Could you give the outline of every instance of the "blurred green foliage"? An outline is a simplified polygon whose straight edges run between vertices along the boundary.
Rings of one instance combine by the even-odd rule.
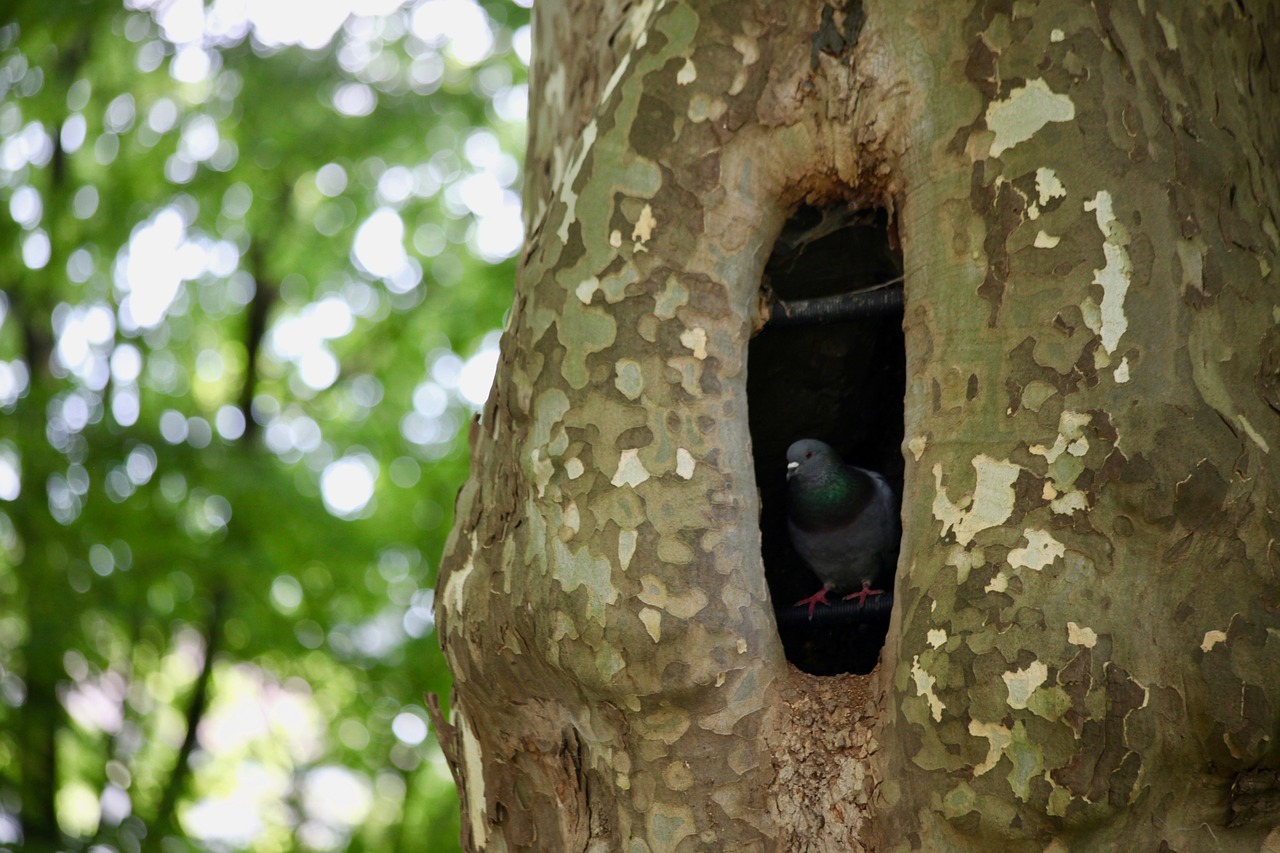
[[[465,426],[486,392],[519,242],[517,155],[523,145],[528,9],[509,3],[454,0],[11,0],[0,13],[0,463],[0,843],[30,850],[457,850],[455,789],[423,711],[423,693],[448,693],[449,678],[433,632],[431,587],[466,463]]]

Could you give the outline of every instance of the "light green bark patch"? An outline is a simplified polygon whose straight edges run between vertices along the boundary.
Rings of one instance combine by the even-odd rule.
[[[978,798],[972,787],[965,783],[960,783],[958,786],[945,794],[942,801],[942,813],[947,817],[952,819],[962,817],[978,808]]]
[[[547,523],[531,493],[526,500],[524,509],[529,528],[525,544],[524,559],[528,566],[537,566],[545,572],[547,565]]]
[[[550,445],[552,428],[560,422],[571,406],[566,394],[558,388],[552,388],[540,393],[534,405],[534,422],[531,426],[529,436],[529,445],[534,448]]]
[[[602,311],[584,306],[572,289],[566,295],[562,315],[558,324],[558,340],[565,350],[562,372],[569,385],[577,391],[585,387],[590,380],[586,364],[588,356],[612,346],[616,337],[616,322],[612,316]]]
[[[1051,721],[1055,721],[1072,708],[1072,700],[1063,689],[1055,686],[1035,690],[1027,701],[1027,709],[1041,718]]]
[[[688,302],[689,290],[673,275],[667,279],[664,289],[658,293],[655,299],[654,315],[662,319],[673,319],[677,309]]]
[[[539,395],[534,404],[534,422],[531,427],[529,435],[526,472],[530,480],[535,484],[539,497],[543,496],[554,473],[554,465],[551,459],[552,432],[569,408],[569,401],[564,392],[558,389],[549,389]]]
[[[635,266],[629,264],[616,273],[605,276],[600,282],[600,289],[604,293],[606,301],[612,305],[624,299],[626,287],[640,279],[639,273]]]
[[[596,665],[603,682],[608,682],[619,672],[623,669],[625,662],[619,651],[612,645],[606,643],[597,649],[596,660]]]
[[[687,806],[665,803],[655,803],[648,817],[648,835],[651,846],[657,850],[675,850],[682,840],[697,834],[696,826],[691,809]]]
[[[1030,784],[1033,779],[1041,775],[1044,770],[1044,758],[1042,749],[1030,741],[1024,725],[1020,721],[1014,724],[1011,742],[1005,753],[1014,765],[1007,778],[1014,793],[1020,800],[1027,802],[1030,798]]]
[[[607,559],[594,557],[586,545],[572,552],[565,544],[556,538],[551,541],[554,557],[553,575],[567,594],[582,586],[587,594],[586,611],[587,617],[603,627],[605,622],[605,606],[616,601],[618,593],[612,582],[612,567]]]
[[[1067,95],[1054,93],[1043,79],[1037,78],[1029,81],[1025,86],[1014,89],[1006,100],[989,103],[986,113],[986,125],[996,135],[989,150],[992,157],[998,157],[1005,151],[1029,139],[1048,123],[1071,121],[1075,116],[1074,102]]]

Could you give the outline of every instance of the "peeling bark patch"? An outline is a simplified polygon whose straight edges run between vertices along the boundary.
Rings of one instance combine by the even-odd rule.
[[[1004,751],[1012,742],[1012,733],[1008,728],[997,723],[984,723],[977,720],[971,719],[968,726],[969,735],[984,738],[988,741],[988,753],[982,762],[973,768],[973,773],[975,777],[983,775],[995,767]]]
[[[954,531],[957,544],[967,545],[978,532],[1001,524],[1009,518],[1013,511],[1015,499],[1013,484],[1022,468],[1006,460],[997,460],[983,454],[971,461],[977,475],[973,495],[964,497],[959,504],[952,502],[943,486],[942,464],[935,464],[933,468],[936,492],[932,508],[934,517],[943,523],[942,536]]]
[[[707,355],[706,345],[707,341],[707,335],[705,329],[698,327],[684,331],[680,336],[680,340],[682,344],[693,352],[695,358],[702,360],[706,359]]]
[[[564,217],[557,231],[557,235],[562,243],[567,243],[569,238],[569,228],[576,219],[576,205],[578,197],[573,186],[590,152],[598,131],[597,123],[594,119],[584,128],[578,148],[567,168],[561,184],[560,201],[566,205]],[[620,64],[619,71],[623,71],[629,56]]]
[[[920,659],[918,655],[913,657],[911,669],[911,674],[915,687],[917,696],[925,698],[929,706],[931,715],[935,722],[940,722],[942,713],[945,707],[941,700],[935,694],[933,689],[937,680],[920,666]]]
[[[1218,630],[1211,630],[1206,632],[1200,647],[1202,652],[1207,653],[1210,651],[1219,643],[1227,641],[1227,635],[1224,631]]]
[[[927,446],[927,437],[922,435],[916,435],[908,443],[908,448],[913,456],[914,460],[918,462],[921,458]]]
[[[1156,18],[1161,28],[1166,44],[1170,50],[1178,51],[1179,42],[1178,42],[1176,26],[1162,13],[1156,11]]]
[[[1243,432],[1265,453],[1269,453],[1269,444],[1257,431],[1243,414],[1238,414],[1236,417],[1237,423]]]
[[[619,568],[625,572],[628,568],[637,548],[638,535],[636,530],[621,530],[618,535],[618,546]]]
[[[617,470],[611,482],[616,488],[624,485],[628,485],[634,488],[649,479],[650,475],[639,458],[639,450],[634,448],[621,451]]]
[[[484,763],[479,742],[468,726],[466,718],[460,714],[457,717],[457,726],[462,736],[462,757],[466,769],[465,808],[471,832],[471,840],[477,849],[483,849],[487,842],[487,823],[485,819],[485,790],[483,770]]]
[[[1124,302],[1132,277],[1132,264],[1127,249],[1130,239],[1128,232],[1115,217],[1112,198],[1109,192],[1101,189],[1092,199],[1084,202],[1084,211],[1095,213],[1098,227],[1104,237],[1103,250],[1106,264],[1103,268],[1094,270],[1094,283],[1103,287],[1103,297],[1100,303],[1089,297],[1080,305],[1084,320],[1089,329],[1101,337],[1103,346],[1108,355],[1114,353],[1121,337],[1128,328],[1128,320],[1124,312]]]
[[[655,643],[660,642],[661,634],[661,612],[652,608],[646,607],[641,609],[639,617],[645,628]]]
[[[1075,116],[1075,107],[1069,96],[1053,92],[1041,77],[1030,81],[1024,86],[1012,90],[1006,100],[989,103],[986,113],[986,125],[996,135],[990,147],[990,156],[998,157],[1005,151],[1029,139],[1048,123],[1071,121]]]
[[[1091,628],[1087,627],[1083,627],[1074,622],[1067,622],[1068,643],[1087,648],[1094,648],[1097,642],[1098,637],[1095,631]]]
[[[575,293],[583,304],[589,304],[594,294],[600,288],[600,282],[597,277],[593,276],[581,282],[575,289]]]
[[[1033,242],[1033,246],[1036,248],[1051,249],[1056,247],[1061,241],[1060,237],[1047,234],[1044,230],[1039,230]]]
[[[1029,449],[1031,453],[1044,457],[1048,463],[1054,464],[1065,451],[1076,457],[1086,455],[1089,443],[1083,433],[1084,427],[1088,425],[1092,419],[1092,415],[1086,412],[1066,410],[1059,417],[1059,433],[1052,446],[1040,445],[1031,445]]]
[[[678,448],[676,454],[676,474],[683,479],[687,480],[691,479],[695,470],[696,463],[692,455],[689,451],[684,448]]]
[[[748,34],[738,34],[733,37],[732,42],[734,49],[741,55],[741,66],[737,71],[727,91],[730,96],[736,96],[742,92],[749,80],[748,73],[749,67],[759,61],[760,51],[759,44],[756,38]]]
[[[1083,429],[1092,422],[1092,415],[1087,412],[1064,410],[1059,417],[1059,432],[1052,446],[1037,444],[1028,446],[1029,453],[1043,457],[1047,464],[1047,476],[1042,495],[1054,513],[1067,515],[1088,508],[1088,500],[1084,492],[1074,486],[1085,469],[1083,458],[1089,451],[1090,443]]]
[[[930,629],[927,633],[926,640],[932,648],[939,648],[947,642],[947,632],[943,629]]]
[[[1045,167],[1037,168],[1035,181],[1036,185],[1038,207],[1043,208],[1051,201],[1056,198],[1065,198],[1067,194],[1066,189],[1053,169]]]
[[[678,85],[685,86],[693,82],[697,79],[697,72],[695,64],[691,58],[687,58],[684,65],[676,75],[676,81]]]
[[[720,98],[697,93],[690,100],[687,115],[690,121],[696,124],[708,121],[718,121],[724,114],[728,108],[728,104]]]
[[[636,250],[647,250],[646,243],[652,238],[657,221],[653,214],[651,205],[646,204],[643,208],[631,234],[631,239],[636,242]]]
[[[1047,666],[1039,661],[1034,661],[1027,668],[1006,672],[1001,676],[1006,685],[1008,693],[1008,705],[1015,709],[1027,709],[1027,704],[1035,690],[1046,681],[1048,674]]]
[[[470,536],[470,545],[469,556],[461,568],[451,573],[445,587],[443,597],[446,610],[453,618],[462,613],[465,595],[464,590],[465,583],[474,568],[474,555],[478,545],[478,534],[473,531]]]
[[[1008,555],[1008,562],[1012,568],[1027,568],[1038,571],[1064,555],[1066,547],[1046,530],[1027,528],[1022,532],[1027,542],[1026,547],[1011,549]]]
[[[947,553],[946,564],[957,569],[957,586],[966,582],[972,569],[982,566],[985,562],[985,555],[982,548],[968,549],[959,545],[952,545]]]

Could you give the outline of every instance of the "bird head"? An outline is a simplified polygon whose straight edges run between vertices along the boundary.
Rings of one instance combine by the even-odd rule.
[[[792,443],[787,452],[787,479],[791,480],[794,476],[815,462],[833,461],[839,463],[839,458],[833,448],[823,442],[816,439],[802,439]]]

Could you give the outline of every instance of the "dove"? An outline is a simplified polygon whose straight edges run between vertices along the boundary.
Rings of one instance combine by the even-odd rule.
[[[846,599],[857,598],[862,606],[868,598],[885,592],[878,586],[891,582],[900,536],[897,500],[886,480],[876,472],[845,464],[833,448],[817,439],[803,439],[793,443],[787,451],[788,523],[792,545],[824,585],[815,594],[796,603],[798,607],[807,605],[811,619],[817,603],[828,603],[827,593],[847,593]]]

